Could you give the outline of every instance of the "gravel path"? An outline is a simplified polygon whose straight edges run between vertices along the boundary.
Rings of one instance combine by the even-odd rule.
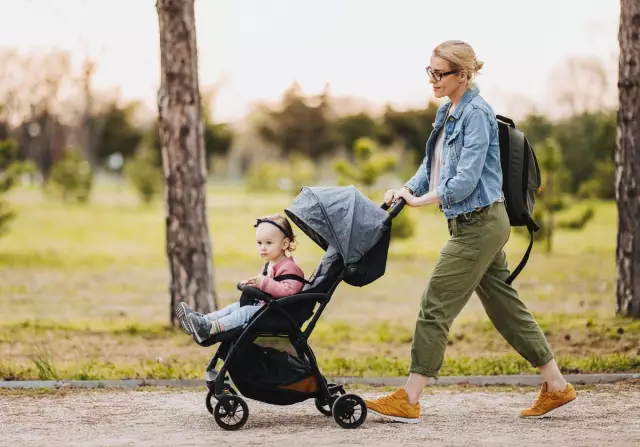
[[[522,420],[517,417],[518,410],[532,402],[537,393],[435,390],[422,400],[423,417],[420,424],[410,425],[383,421],[372,414],[358,430],[344,430],[331,419],[318,414],[312,401],[285,407],[272,406],[249,400],[250,419],[242,430],[228,433],[220,429],[204,407],[205,391],[72,391],[61,394],[0,394],[0,446],[158,446],[171,445],[290,446],[351,445],[428,446],[479,445],[486,446],[539,445],[580,446],[619,446],[640,445],[640,384],[625,387],[604,386],[592,391],[579,391],[577,403],[558,416],[540,420]],[[382,394],[369,391],[360,395],[367,397]]]

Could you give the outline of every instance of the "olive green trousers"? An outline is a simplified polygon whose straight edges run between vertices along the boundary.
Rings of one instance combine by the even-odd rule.
[[[516,290],[505,282],[509,272],[506,256],[503,248],[510,236],[510,224],[504,203],[497,202],[479,211],[471,213],[464,219],[449,219],[450,238],[442,249],[427,287],[422,296],[412,344],[410,372],[435,378],[442,365],[450,327],[453,321],[469,300],[473,291],[477,294],[492,323],[509,344],[534,367],[542,366],[554,358],[553,353],[542,331],[529,310],[520,299]]]

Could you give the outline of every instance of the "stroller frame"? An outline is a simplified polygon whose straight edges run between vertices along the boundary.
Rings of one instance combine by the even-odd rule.
[[[265,302],[236,339],[230,335],[221,339],[216,337],[212,344],[221,340],[221,344],[207,367],[205,376],[208,393],[206,403],[208,411],[213,414],[219,426],[228,430],[237,430],[245,424],[248,417],[248,407],[229,383],[228,370],[229,366],[244,344],[260,336],[279,337],[289,337],[299,356],[307,358],[318,387],[315,397],[316,408],[326,416],[332,416],[342,428],[356,428],[366,420],[367,408],[361,397],[351,394],[347,394],[342,385],[327,382],[320,370],[315,356],[308,342],[310,336],[317,322],[331,299],[333,293],[344,277],[344,268],[326,293],[314,292],[301,292],[292,296],[275,299],[256,288],[238,285],[239,290]],[[305,322],[300,323],[285,309],[291,304],[315,301],[319,305],[303,332],[301,327]],[[275,330],[254,329],[264,320],[275,313],[282,317],[288,323],[288,327]],[[229,414],[233,415],[242,406],[243,417],[236,424],[227,424],[223,419]],[[215,369],[219,360],[224,357],[224,363],[219,372]],[[214,409],[211,400],[215,398],[218,402]],[[355,418],[354,414],[358,412],[356,407],[360,407],[359,417]],[[229,341],[234,343],[227,352]]]
[[[332,294],[342,280],[343,276],[341,273],[337,280],[326,294],[314,292],[308,293],[303,292],[287,297],[275,299],[257,289],[250,287],[242,287],[242,291],[266,302],[250,320],[225,357],[225,363],[219,371],[215,370],[217,363],[222,357],[222,344],[218,349],[207,368],[207,373],[213,373],[212,375],[207,374],[207,387],[217,395],[223,394],[225,388],[225,383],[228,366],[243,343],[254,335],[281,336],[285,331],[255,331],[251,329],[271,312],[278,312],[290,325],[291,332],[285,335],[289,337],[293,336],[305,349],[304,354],[308,356],[314,373],[320,378],[320,373],[316,358],[307,341],[321,315],[331,298]],[[316,301],[320,306],[303,332],[299,324],[283,307],[304,301]],[[325,398],[329,398],[331,394],[325,386],[323,391],[326,391]]]
[[[346,394],[343,385],[328,383],[322,374],[308,340],[338,285],[344,280],[353,285],[361,285],[351,281],[352,275],[359,273],[358,265],[341,263],[340,268],[333,261],[328,267],[329,277],[307,290],[290,296],[276,299],[256,288],[240,284],[236,286],[241,292],[265,303],[254,315],[244,328],[238,328],[215,335],[200,343],[201,346],[209,346],[221,342],[214,356],[207,366],[205,377],[206,384],[209,391],[206,401],[207,410],[213,415],[219,426],[227,430],[236,430],[242,428],[247,421],[249,413],[247,404],[237,393],[229,383],[229,367],[247,342],[251,343],[259,336],[289,338],[299,357],[307,359],[312,375],[316,379],[317,389],[309,392],[298,400],[286,403],[264,401],[273,404],[288,405],[315,397],[316,409],[326,416],[333,416],[334,420],[343,428],[358,428],[367,418],[367,408],[363,399],[355,394]],[[297,320],[287,309],[295,304],[310,305],[311,314]],[[403,198],[392,207],[384,222],[390,232],[390,221],[398,214],[405,204]],[[285,327],[279,326],[273,328],[269,327],[267,317],[280,316],[278,324],[286,323]],[[215,369],[220,359],[224,359],[224,364],[219,371]],[[239,420],[235,421],[236,411],[242,414]],[[386,211],[391,207],[384,204],[380,207]],[[226,418],[233,418],[233,423],[226,422]],[[212,399],[218,400],[214,409]],[[327,290],[319,285],[329,285]],[[309,321],[303,332],[301,328]],[[379,277],[384,271],[376,273]],[[267,326],[260,326],[264,321]],[[320,306],[314,311],[317,304]],[[317,291],[313,289],[325,289]]]

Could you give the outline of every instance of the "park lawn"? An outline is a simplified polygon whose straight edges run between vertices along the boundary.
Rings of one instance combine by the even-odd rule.
[[[164,211],[162,205],[141,206],[126,185],[98,185],[90,206],[68,205],[46,199],[39,190],[24,188],[11,193],[10,200],[18,215],[9,234],[0,240],[0,378],[48,378],[201,377],[214,348],[203,349],[178,330],[167,327],[169,311],[167,285],[169,280],[164,253]],[[542,244],[536,245],[528,265],[516,282],[521,295],[543,327],[565,371],[640,371],[640,323],[615,317],[615,263],[616,211],[614,203],[597,203],[595,219],[581,232],[558,231],[552,255],[545,254]],[[407,210],[417,222],[415,237],[392,243],[386,276],[360,289],[343,284],[338,288],[310,341],[326,375],[404,375],[407,371],[412,330],[421,295],[441,247],[447,237],[446,222],[436,209]],[[209,222],[213,243],[215,280],[221,306],[237,300],[236,281],[256,274],[261,261],[254,253],[254,219],[258,216],[283,210],[293,198],[287,195],[249,193],[231,186],[211,186],[208,192]],[[532,371],[496,333],[475,295],[453,326],[442,374],[509,374]],[[295,256],[308,276],[315,267],[323,252],[302,234]],[[519,261],[529,241],[514,233],[506,249],[513,266]]]

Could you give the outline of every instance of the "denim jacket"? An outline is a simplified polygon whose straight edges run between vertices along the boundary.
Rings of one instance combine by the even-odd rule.
[[[440,183],[436,191],[442,203],[442,208],[446,217],[451,218],[488,205],[503,198],[502,187],[502,172],[500,162],[498,127],[493,109],[479,94],[479,90],[474,86],[467,90],[449,118],[444,122],[451,103],[450,99],[442,104],[438,110],[431,134],[426,144],[426,155],[416,174],[404,185],[412,190],[415,196],[421,196],[428,192],[432,157],[439,131],[444,127],[444,134]]]

